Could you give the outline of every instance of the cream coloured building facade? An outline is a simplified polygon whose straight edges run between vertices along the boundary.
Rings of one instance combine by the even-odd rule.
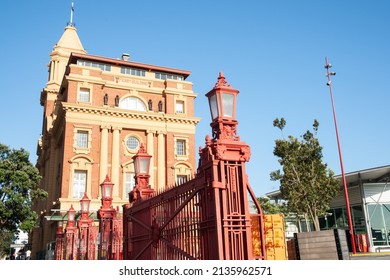
[[[156,190],[160,189],[167,185],[171,185],[196,172],[195,139],[195,128],[199,120],[194,114],[194,100],[196,96],[192,89],[192,83],[188,81],[189,71],[138,63],[130,60],[128,55],[124,54],[119,58],[109,58],[87,54],[79,38],[75,26],[68,25],[50,55],[48,85],[42,90],[40,101],[43,108],[42,136],[38,143],[37,153],[38,157],[37,164],[42,178],[41,187],[49,193],[47,200],[33,206],[39,215],[39,223],[30,236],[32,244],[32,259],[43,258],[48,243],[55,240],[55,234],[59,221],[66,219],[66,214],[72,204],[76,211],[80,209],[80,201],[85,191],[91,200],[90,210],[93,214],[100,208],[101,202],[100,186],[107,174],[114,184],[113,199],[114,207],[119,207],[128,202],[128,193],[134,186],[134,169],[133,158],[142,142],[152,159],[150,169],[150,186]]]

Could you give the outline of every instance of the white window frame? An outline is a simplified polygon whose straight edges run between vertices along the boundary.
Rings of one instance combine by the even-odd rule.
[[[142,142],[140,137],[137,135],[132,133],[127,135],[126,135],[122,141],[122,142],[124,149],[126,155],[134,155],[138,150]],[[134,138],[138,140],[138,145],[135,149],[131,149],[127,144],[127,142],[129,138]]]
[[[179,163],[175,164],[172,168],[174,172],[175,179],[178,184],[182,184],[183,183],[189,179],[193,173],[193,169],[189,163],[187,162],[177,162]]]
[[[90,88],[81,87],[79,90],[78,95],[78,101],[84,103],[91,103],[91,92]]]
[[[185,112],[185,101],[183,100],[176,100],[175,105],[175,113],[178,114],[184,114]]]
[[[87,182],[88,172],[85,170],[74,170],[73,177],[73,183],[72,198],[77,198],[81,199],[86,191],[87,191]],[[82,176],[85,178],[80,178]]]
[[[133,190],[135,185],[135,180],[134,175],[135,177],[135,172],[133,171],[126,171],[124,175],[124,186],[125,198],[129,198],[128,197],[129,192]]]
[[[176,142],[176,154],[179,156],[185,156],[186,154],[186,141],[182,139],[177,139]]]
[[[176,160],[188,160],[189,156],[189,137],[185,136],[182,136],[178,135],[179,136],[174,136],[174,155]],[[178,143],[183,143],[184,147],[180,147],[179,148]]]
[[[119,108],[124,109],[136,111],[140,111],[145,112],[147,111],[147,107],[144,101],[141,99],[137,97],[133,96],[128,96],[119,101]]]
[[[92,171],[92,167],[94,163],[93,159],[86,155],[78,155],[70,159],[69,158],[70,169],[69,180],[69,184],[68,199],[69,199],[75,202],[77,202],[81,199],[77,198],[77,199],[73,198],[74,192],[74,177],[75,172],[80,171],[85,171],[86,173],[86,182],[85,191],[90,199],[91,197],[91,187],[92,181],[91,183]]]
[[[88,131],[82,130],[78,130],[76,133],[76,144],[77,148],[86,149],[88,148],[88,138],[89,134]]]
[[[73,149],[75,153],[80,154],[88,154],[90,151],[92,147],[92,127],[87,126],[75,125],[74,126]],[[87,146],[85,147],[80,147],[79,144],[79,135],[83,134],[86,133],[87,135]]]
[[[129,161],[122,164],[122,194],[121,196],[123,200],[128,200],[128,193],[133,189],[132,184],[135,184],[135,180],[134,178],[135,172],[133,159]],[[133,176],[133,178],[134,182],[132,182],[131,178],[126,177],[129,176]],[[131,174],[133,175],[128,175]],[[129,189],[130,187],[130,191]]]

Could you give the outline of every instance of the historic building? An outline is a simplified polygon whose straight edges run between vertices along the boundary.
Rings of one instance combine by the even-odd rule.
[[[122,54],[120,58],[110,58],[87,54],[79,38],[75,26],[71,23],[66,27],[62,36],[51,52],[48,68],[48,83],[41,93],[40,102],[43,108],[42,135],[38,142],[37,153],[38,157],[37,164],[42,178],[41,187],[49,193],[47,200],[34,205],[34,209],[40,215],[38,224],[29,238],[32,243],[32,259],[44,258],[47,250],[47,244],[54,241],[58,222],[65,221],[67,212],[72,204],[76,211],[80,209],[80,200],[85,192],[91,200],[90,211],[95,215],[101,204],[100,186],[107,174],[114,184],[113,203],[115,207],[128,203],[128,194],[134,187],[134,170],[133,157],[142,143],[146,149],[148,154],[152,156],[150,171],[150,185],[156,190],[167,185],[172,185],[196,171],[195,140],[195,128],[200,119],[194,116],[194,100],[196,96],[192,89],[192,83],[188,81],[189,71],[133,62],[127,54]]]

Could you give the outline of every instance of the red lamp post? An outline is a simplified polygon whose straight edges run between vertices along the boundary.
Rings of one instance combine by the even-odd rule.
[[[100,186],[101,186],[102,200],[101,198],[102,204],[98,212],[98,216],[100,221],[99,224],[100,241],[99,245],[98,258],[101,259],[113,259],[112,255],[113,231],[113,221],[116,216],[116,210],[112,206],[112,196],[113,188],[114,184],[112,183],[107,175],[105,179]]]
[[[236,102],[239,91],[231,87],[227,82],[222,72],[220,72],[219,75],[218,80],[213,89],[206,94],[206,97],[208,97],[212,121],[210,125],[212,127],[213,135],[213,139],[229,139],[238,140],[238,137],[236,135],[236,128],[238,123],[236,119]]]
[[[135,175],[136,184],[133,190],[129,194],[129,200],[131,203],[136,201],[140,198],[141,200],[149,198],[153,194],[154,190],[150,187],[149,182],[150,174],[149,176],[149,171],[151,156],[147,153],[143,144],[141,144],[139,149],[137,153],[133,158],[134,159]]]
[[[333,66],[328,63],[328,59],[326,56],[325,61],[325,67],[327,71],[326,75],[328,79],[327,86],[329,87],[332,106],[333,116],[335,129],[338,148],[340,165],[342,174],[343,186],[344,194],[346,205],[347,217],[348,215],[349,234],[350,234],[352,250],[353,254],[356,254],[356,250],[355,239],[353,224],[350,206],[348,193],[348,189],[345,175],[340,142],[338,131],[338,128],[335,108],[332,89],[331,76],[335,75],[335,72],[330,72],[329,69]]]
[[[56,235],[56,240],[55,255],[55,259],[57,260],[61,260],[63,259],[64,247],[64,236],[63,227],[63,223],[61,220],[58,224]]]
[[[255,230],[259,232],[262,255],[264,256],[265,249],[263,220],[261,207],[249,185],[247,175],[245,169],[245,162],[249,161],[250,157],[250,147],[245,143],[240,141],[240,137],[237,134],[236,103],[239,90],[233,88],[226,80],[222,72],[220,72],[216,84],[206,95],[208,99],[212,121],[210,125],[212,129],[212,140],[206,137],[206,145],[210,147],[214,156],[214,160],[219,161],[218,165],[214,163],[214,169],[213,174],[220,174],[214,177],[211,185],[213,189],[217,213],[221,218],[217,222],[217,228],[221,229],[218,233],[217,240],[232,240],[236,238],[241,238],[240,247],[228,242],[219,244],[215,250],[217,250],[228,259],[240,259],[253,258],[253,253],[252,242],[248,242],[252,239],[253,224],[256,220],[260,226]],[[248,191],[256,206],[258,213],[251,216],[247,199]],[[237,231],[231,227],[228,221],[234,220],[242,225],[241,231],[237,236]],[[235,206],[228,206],[226,203],[230,198],[235,197]],[[213,244],[210,246],[217,246]]]
[[[90,219],[89,216],[90,199],[88,197],[86,193],[85,192],[83,197],[80,201],[81,209],[81,217],[78,222],[79,234],[79,246],[78,259],[88,259],[89,235],[89,230],[92,225],[92,223],[93,219]]]
[[[75,249],[75,233],[76,229],[75,224],[75,218],[76,212],[72,204],[71,206],[67,213],[68,213],[68,218],[66,228],[66,246],[65,259],[68,260],[73,260],[75,257],[74,251]]]

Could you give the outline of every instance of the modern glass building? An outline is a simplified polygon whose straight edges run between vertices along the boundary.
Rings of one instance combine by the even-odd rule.
[[[381,251],[390,251],[390,165],[357,171],[345,174],[347,185],[349,201],[351,213],[356,241],[357,251],[368,251],[372,252]],[[346,204],[341,177],[341,174],[335,177],[340,179],[340,187],[341,191],[339,196],[335,197],[330,204],[330,208],[326,216],[320,218],[320,225],[322,230],[338,228],[341,229],[349,230],[347,217]],[[281,200],[280,191],[274,191],[266,194],[273,201],[278,202]],[[296,223],[296,231],[300,227],[302,231],[307,231],[301,226],[305,224],[303,220]],[[295,223],[290,221],[290,229],[291,226]],[[366,243],[366,248],[362,245]]]
[[[353,172],[345,174],[348,188],[348,194],[351,211],[353,226],[357,240],[358,247],[365,237],[366,239],[369,251],[373,252],[383,250],[390,250],[390,165]],[[347,213],[344,192],[340,192],[342,193],[332,201],[330,205],[330,209],[326,217],[321,218],[321,226],[323,229],[336,228],[343,228],[348,229]]]

